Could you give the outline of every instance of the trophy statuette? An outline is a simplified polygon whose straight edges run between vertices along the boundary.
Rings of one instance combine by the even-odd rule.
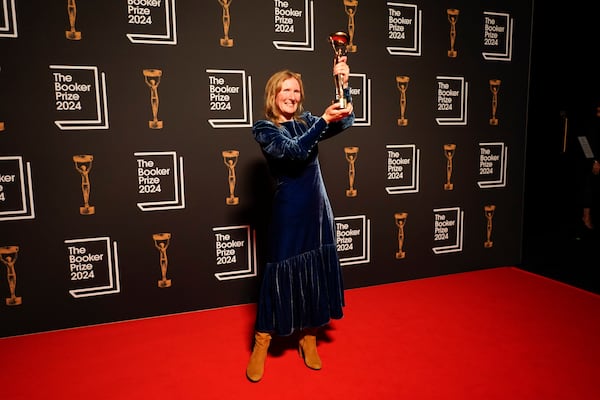
[[[334,51],[334,64],[340,63],[340,58],[347,55],[347,47],[349,42],[349,38],[348,34],[342,31],[338,31],[329,36],[329,41]],[[343,76],[339,74],[334,76],[335,94],[335,102],[339,103],[340,108],[345,108],[347,104],[347,100],[344,94],[344,86]]]

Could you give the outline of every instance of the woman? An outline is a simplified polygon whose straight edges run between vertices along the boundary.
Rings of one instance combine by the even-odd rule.
[[[318,159],[318,143],[339,133],[352,125],[354,117],[348,85],[349,68],[344,55],[333,67],[333,74],[342,77],[344,92],[349,104],[341,109],[338,102],[330,105],[320,117],[303,110],[304,90],[300,74],[287,70],[279,71],[271,76],[265,87],[265,120],[257,121],[253,127],[253,135],[260,146],[276,183],[269,233],[269,250],[258,302],[255,328],[254,347],[245,373],[250,381],[257,382],[262,378],[269,345],[273,335],[287,336],[300,331],[299,352],[308,368],[319,370],[322,364],[316,348],[316,331],[333,319],[342,318],[344,302],[342,274],[336,249],[336,236],[333,214],[323,181]]]

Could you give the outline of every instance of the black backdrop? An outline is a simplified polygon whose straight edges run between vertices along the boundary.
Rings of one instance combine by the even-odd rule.
[[[336,216],[346,287],[351,288],[513,264],[520,261],[525,140],[532,2],[486,1],[483,5],[467,2],[265,1],[198,2],[181,0],[47,1],[8,1],[4,7],[0,43],[0,253],[6,278],[0,281],[0,336],[6,336],[247,303],[256,300],[271,186],[262,155],[251,134],[250,124],[262,117],[263,86],[271,73],[287,67],[303,73],[308,109],[319,114],[334,96],[330,73],[333,52],[327,38],[333,31],[349,29],[349,10],[355,9],[353,42],[357,49],[348,53],[358,123],[349,131],[320,145],[322,170]],[[145,78],[143,70],[161,71],[155,106],[162,127],[153,127],[151,77]],[[356,146],[354,196],[350,198],[350,162],[343,149]],[[405,125],[401,125],[399,76],[407,76]],[[493,96],[489,83],[500,79],[496,108],[497,125],[491,125]],[[448,9],[457,9],[456,42],[451,46]],[[160,233],[171,236],[162,256],[152,235]],[[76,168],[73,157],[87,156],[87,175]],[[444,148],[448,143],[456,146],[449,171]],[[223,151],[237,151],[232,169],[227,168]],[[404,225],[394,215],[406,213]]]

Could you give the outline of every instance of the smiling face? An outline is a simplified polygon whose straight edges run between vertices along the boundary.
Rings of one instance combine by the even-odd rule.
[[[301,100],[301,90],[299,82],[294,78],[288,78],[282,82],[281,87],[275,98],[275,103],[280,112],[280,122],[291,120],[297,111],[299,103]]]

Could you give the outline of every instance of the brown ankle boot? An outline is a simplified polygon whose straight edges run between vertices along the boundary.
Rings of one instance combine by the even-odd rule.
[[[254,343],[254,347],[249,361],[247,367],[246,374],[248,379],[253,382],[257,382],[260,381],[264,373],[264,366],[267,355],[269,345],[271,340],[271,336],[269,333],[255,332]]]
[[[316,330],[306,330],[302,332],[302,336],[299,341],[299,352],[300,356],[304,359],[305,365],[310,368],[316,370],[320,370],[322,366],[321,360],[317,351],[316,334]]]

